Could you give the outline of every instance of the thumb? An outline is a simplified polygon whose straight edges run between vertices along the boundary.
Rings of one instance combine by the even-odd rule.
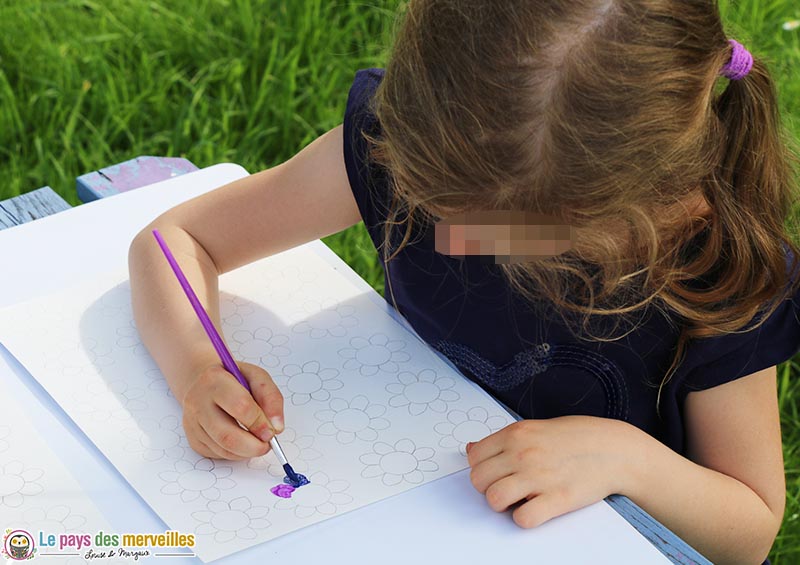
[[[252,396],[261,408],[268,419],[271,428],[276,434],[281,433],[284,429],[284,417],[283,396],[267,371],[258,366],[248,363],[239,363],[240,370],[247,380],[251,390]]]

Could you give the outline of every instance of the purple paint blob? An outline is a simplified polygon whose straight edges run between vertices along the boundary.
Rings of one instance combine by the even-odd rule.
[[[275,495],[282,498],[290,498],[295,489],[292,485],[285,484],[281,484],[269,489]]]
[[[275,495],[282,498],[291,498],[292,493],[298,488],[308,484],[311,482],[303,475],[296,472],[295,476],[298,480],[293,480],[287,476],[283,478],[283,483],[271,488],[270,491]]]

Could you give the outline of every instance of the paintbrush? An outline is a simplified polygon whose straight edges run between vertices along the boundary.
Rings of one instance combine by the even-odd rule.
[[[225,369],[232,374],[247,391],[251,392],[250,386],[242,374],[207,313],[203,307],[163,238],[157,230],[153,230],[153,234],[195,311],[201,323],[217,352]],[[308,479],[302,475],[295,472],[289,463],[275,435],[269,441],[273,451],[276,455],[286,473],[289,484],[295,487],[301,486],[308,483]]]

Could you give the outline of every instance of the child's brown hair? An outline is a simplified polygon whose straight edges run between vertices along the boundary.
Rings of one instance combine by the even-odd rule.
[[[531,211],[561,218],[573,227],[576,240],[571,252],[533,262],[500,265],[514,287],[532,300],[545,300],[564,314],[578,314],[585,335],[603,341],[621,336],[591,335],[590,318],[621,319],[649,305],[662,309],[681,329],[674,359],[661,384],[666,383],[680,362],[688,340],[742,330],[760,311],[764,320],[792,290],[785,253],[799,254],[785,227],[793,200],[794,162],[783,138],[777,109],[775,89],[764,64],[757,59],[749,75],[736,82],[718,76],[732,52],[714,0],[410,0],[373,106],[382,134],[371,140],[370,159],[390,172],[393,203],[382,251],[387,262],[410,240],[414,223],[433,222],[454,212],[494,209]],[[404,226],[399,246],[391,235]]]

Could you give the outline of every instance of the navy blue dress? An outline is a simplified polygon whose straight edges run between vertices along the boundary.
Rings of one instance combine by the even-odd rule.
[[[686,449],[682,412],[687,393],[717,386],[787,360],[800,349],[800,327],[797,296],[783,302],[777,311],[759,328],[749,332],[693,341],[689,346],[683,364],[662,391],[660,417],[656,410],[658,386],[672,360],[679,330],[658,312],[646,311],[637,330],[618,341],[601,343],[576,339],[559,318],[546,317],[510,290],[497,266],[477,257],[453,258],[435,252],[431,233],[427,233],[403,249],[384,269],[391,282],[397,309],[428,344],[445,354],[463,373],[524,418],[549,418],[567,415],[586,415],[619,419],[635,425],[683,455]],[[344,121],[344,157],[350,184],[364,222],[377,249],[384,237],[383,226],[391,197],[384,171],[368,162],[367,143],[362,134],[380,135],[380,125],[370,110],[369,102],[384,74],[380,68],[358,71],[349,94]],[[386,297],[391,301],[387,283]]]

